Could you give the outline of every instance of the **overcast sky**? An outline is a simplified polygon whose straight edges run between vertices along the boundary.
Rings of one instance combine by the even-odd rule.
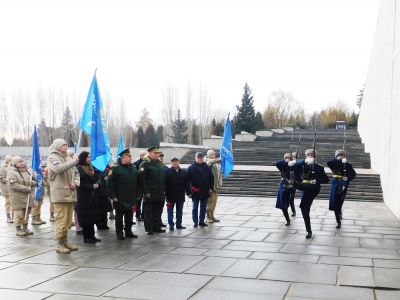
[[[146,106],[155,120],[160,120],[163,94],[168,85],[174,85],[183,106],[187,86],[190,81],[195,96],[200,86],[207,88],[215,109],[234,112],[241,99],[243,85],[247,81],[253,91],[256,108],[261,111],[265,108],[269,94],[276,89],[282,89],[290,92],[307,107],[308,112],[342,100],[354,109],[356,94],[365,81],[381,0],[212,0],[195,1],[185,0],[99,1],[67,1],[13,0],[0,2],[0,90],[7,95],[18,89],[34,92],[39,85],[59,87],[79,93],[84,103],[94,70],[98,68],[98,77],[101,93],[110,93],[115,101],[121,98],[125,100],[132,118],[136,119],[142,109]]]

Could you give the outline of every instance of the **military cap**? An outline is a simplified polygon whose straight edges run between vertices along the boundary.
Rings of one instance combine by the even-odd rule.
[[[130,150],[129,148],[125,148],[124,150],[117,154],[121,155],[120,156],[120,157],[124,155],[131,155]]]
[[[290,159],[291,157],[291,153],[285,153],[284,155],[284,159]]]
[[[153,146],[147,149],[148,152],[157,151],[159,150],[158,146]]]
[[[315,154],[313,149],[307,149],[305,152],[305,156],[312,155],[315,157]]]
[[[195,155],[195,157],[204,157],[205,156],[204,153],[200,152],[197,152]]]
[[[179,158],[178,158],[174,156],[174,157],[171,158],[171,162],[176,161],[180,161]]]
[[[346,156],[345,150],[341,149],[337,150],[335,152],[335,157],[340,156],[338,155]]]

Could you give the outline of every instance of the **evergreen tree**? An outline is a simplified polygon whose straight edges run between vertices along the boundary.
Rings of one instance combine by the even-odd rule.
[[[255,129],[256,131],[262,129],[264,129],[264,122],[262,116],[260,112],[257,112],[255,118]]]
[[[251,133],[255,133],[255,111],[253,101],[254,103],[252,92],[247,83],[246,83],[244,87],[244,92],[243,94],[241,106],[236,106],[237,110],[236,121],[236,128],[237,132],[244,131]]]
[[[136,134],[136,147],[139,148],[145,148],[145,138],[144,131],[142,127],[139,127]]]
[[[0,142],[0,146],[9,146],[9,145],[5,138],[3,137],[1,137]]]
[[[144,133],[144,141],[145,147],[158,146],[159,146],[159,142],[153,125],[151,124],[149,124]]]
[[[159,142],[163,142],[164,140],[164,127],[161,125],[160,124],[157,128],[157,133],[156,131],[157,137]]]
[[[211,124],[211,134],[214,135],[218,136],[222,136],[224,131],[224,125],[225,121],[223,120],[221,120],[217,121],[214,117]]]
[[[172,138],[174,143],[184,144],[187,143],[188,135],[187,130],[188,132],[188,126],[186,120],[185,120],[181,118],[180,110],[178,110],[177,117],[173,122],[172,120],[171,128],[173,133],[171,137]]]

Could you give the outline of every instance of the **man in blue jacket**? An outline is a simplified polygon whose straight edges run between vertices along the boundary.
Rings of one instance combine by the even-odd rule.
[[[204,222],[205,218],[208,200],[210,196],[210,192],[213,191],[214,183],[214,178],[211,171],[210,167],[204,162],[204,154],[201,152],[197,152],[195,156],[195,162],[188,169],[188,179],[190,184],[191,190],[191,196],[193,205],[192,212],[192,217],[195,229],[198,225],[204,227],[209,226]],[[200,217],[198,210],[200,203]]]

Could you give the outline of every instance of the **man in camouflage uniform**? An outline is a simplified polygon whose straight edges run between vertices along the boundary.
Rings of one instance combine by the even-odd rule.
[[[45,221],[41,219],[41,208],[43,203],[44,193],[43,193],[39,199],[36,199],[32,208],[32,220],[31,224],[34,225],[39,225],[46,224],[46,222]],[[41,168],[42,170],[42,174],[44,174],[45,168],[45,167],[42,162]],[[43,192],[45,188],[45,183],[42,179]]]
[[[12,212],[10,195],[7,177],[7,173],[12,157],[9,155],[7,155],[3,164],[0,169],[0,173],[1,191],[5,199],[5,207],[7,219],[7,223],[13,223]]]

